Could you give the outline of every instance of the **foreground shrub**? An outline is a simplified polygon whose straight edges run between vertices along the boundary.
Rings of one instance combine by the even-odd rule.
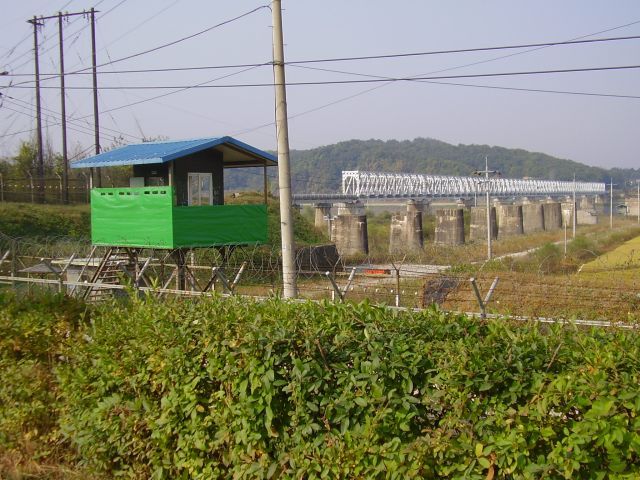
[[[10,474],[9,470],[27,468],[35,460],[46,457],[59,460],[66,455],[66,446],[58,440],[58,414],[60,406],[56,378],[53,372],[55,365],[61,361],[66,341],[79,324],[85,308],[74,300],[60,296],[30,296],[20,299],[10,294],[0,292],[0,479]]]
[[[273,300],[260,304],[234,299],[202,301],[136,302],[127,307],[109,306],[92,313],[92,324],[74,334],[68,362],[57,369],[64,406],[59,425],[84,464],[103,472],[135,478],[484,478],[635,478],[639,475],[640,423],[640,341],[636,333],[614,330],[580,331],[572,327],[543,328],[536,325],[510,325],[503,321],[480,322],[463,317],[448,317],[436,310],[418,314],[400,314],[367,305],[295,304]]]

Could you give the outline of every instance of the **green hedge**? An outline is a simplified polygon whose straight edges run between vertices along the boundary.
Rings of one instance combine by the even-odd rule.
[[[69,237],[82,239],[90,237],[90,215],[88,206],[72,206],[25,204],[4,202],[0,204],[0,232],[11,237]]]
[[[55,357],[55,433],[62,444],[68,444],[80,462],[95,471],[134,478],[637,478],[640,474],[640,341],[636,332],[514,325],[501,321],[482,322],[432,311],[420,314],[398,313],[368,305],[290,304],[278,300],[256,303],[235,299],[192,301],[134,301],[130,306],[108,305],[91,311],[91,320],[78,329],[70,321],[68,331],[60,337],[65,351]],[[1,336],[5,336],[7,315],[3,313]]]

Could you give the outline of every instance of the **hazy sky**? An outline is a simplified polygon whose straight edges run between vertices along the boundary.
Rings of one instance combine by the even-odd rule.
[[[400,82],[288,86],[291,148],[305,149],[351,139],[407,139],[431,137],[455,144],[486,144],[539,151],[591,165],[639,168],[640,164],[640,98],[616,98],[516,91],[406,81]],[[297,61],[514,45],[571,40],[579,37],[602,38],[640,35],[640,0],[435,1],[323,0],[283,0],[286,61]],[[275,149],[273,87],[245,86],[272,82],[270,66],[206,69],[168,72],[112,73],[128,70],[259,64],[271,61],[271,13],[265,8],[178,44],[99,68],[102,143],[107,146],[121,133],[127,142],[160,135],[173,139],[231,135],[263,149]],[[28,138],[31,133],[11,134],[34,128],[34,106],[32,32],[28,17],[97,8],[98,63],[110,62],[169,43],[247,13],[269,1],[135,0],[4,0],[0,25],[0,69],[13,75],[0,77],[0,85],[15,85],[1,91],[5,96],[0,112],[0,155],[12,155],[19,141]],[[640,65],[640,39],[593,44],[391,58],[374,60],[312,63],[286,66],[288,83],[476,74]],[[640,69],[482,78],[443,79],[437,81],[470,85],[640,96]],[[91,90],[68,89],[69,139],[75,150],[91,148],[93,133]],[[88,20],[77,16],[64,26],[66,71],[74,71],[91,65]],[[59,78],[44,81],[43,105],[48,134],[54,147],[59,145]],[[58,72],[58,20],[47,20],[40,34],[42,74]],[[124,108],[116,108],[176,91],[172,89],[129,89],[125,87],[186,87],[205,83],[216,88],[192,88]],[[68,75],[67,87],[91,87],[91,75]]]

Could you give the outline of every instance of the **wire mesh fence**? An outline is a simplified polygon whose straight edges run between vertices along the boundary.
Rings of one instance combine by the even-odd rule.
[[[38,203],[55,204],[59,204],[64,203],[64,188],[62,176],[48,177],[44,178],[42,182],[35,178],[17,178],[5,177],[0,175],[0,202]],[[89,203],[90,185],[88,175],[75,178],[68,178],[68,193],[69,203],[76,204]]]
[[[633,278],[609,274],[604,276],[560,275],[546,275],[535,269],[530,272],[485,270],[479,263],[473,272],[445,266],[410,263],[405,256],[363,257],[346,261],[339,256],[332,245],[301,248],[296,256],[298,293],[301,299],[358,302],[366,300],[372,303],[411,309],[429,308],[436,303],[443,311],[493,314],[517,317],[537,317],[635,323],[640,320],[640,289],[632,266],[622,267],[631,271]],[[0,281],[20,289],[47,288],[65,291],[70,294],[87,296],[88,291],[136,289],[156,295],[242,295],[259,298],[282,295],[282,277],[280,251],[268,246],[249,247],[213,247],[182,251],[180,256],[170,250],[136,249],[120,254],[116,282],[110,282],[96,274],[110,247],[93,247],[89,241],[62,237],[42,239],[13,238],[0,234]],[[496,286],[489,300],[481,303],[494,281]],[[479,295],[474,290],[472,278],[477,286]]]

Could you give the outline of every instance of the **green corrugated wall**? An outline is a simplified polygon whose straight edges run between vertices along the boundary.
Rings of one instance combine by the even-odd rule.
[[[145,187],[143,188],[113,188],[93,189],[91,193],[92,243],[99,245],[162,248],[201,247],[224,245],[251,245],[267,243],[267,211],[265,205],[225,205],[178,207],[173,206],[173,187]]]

